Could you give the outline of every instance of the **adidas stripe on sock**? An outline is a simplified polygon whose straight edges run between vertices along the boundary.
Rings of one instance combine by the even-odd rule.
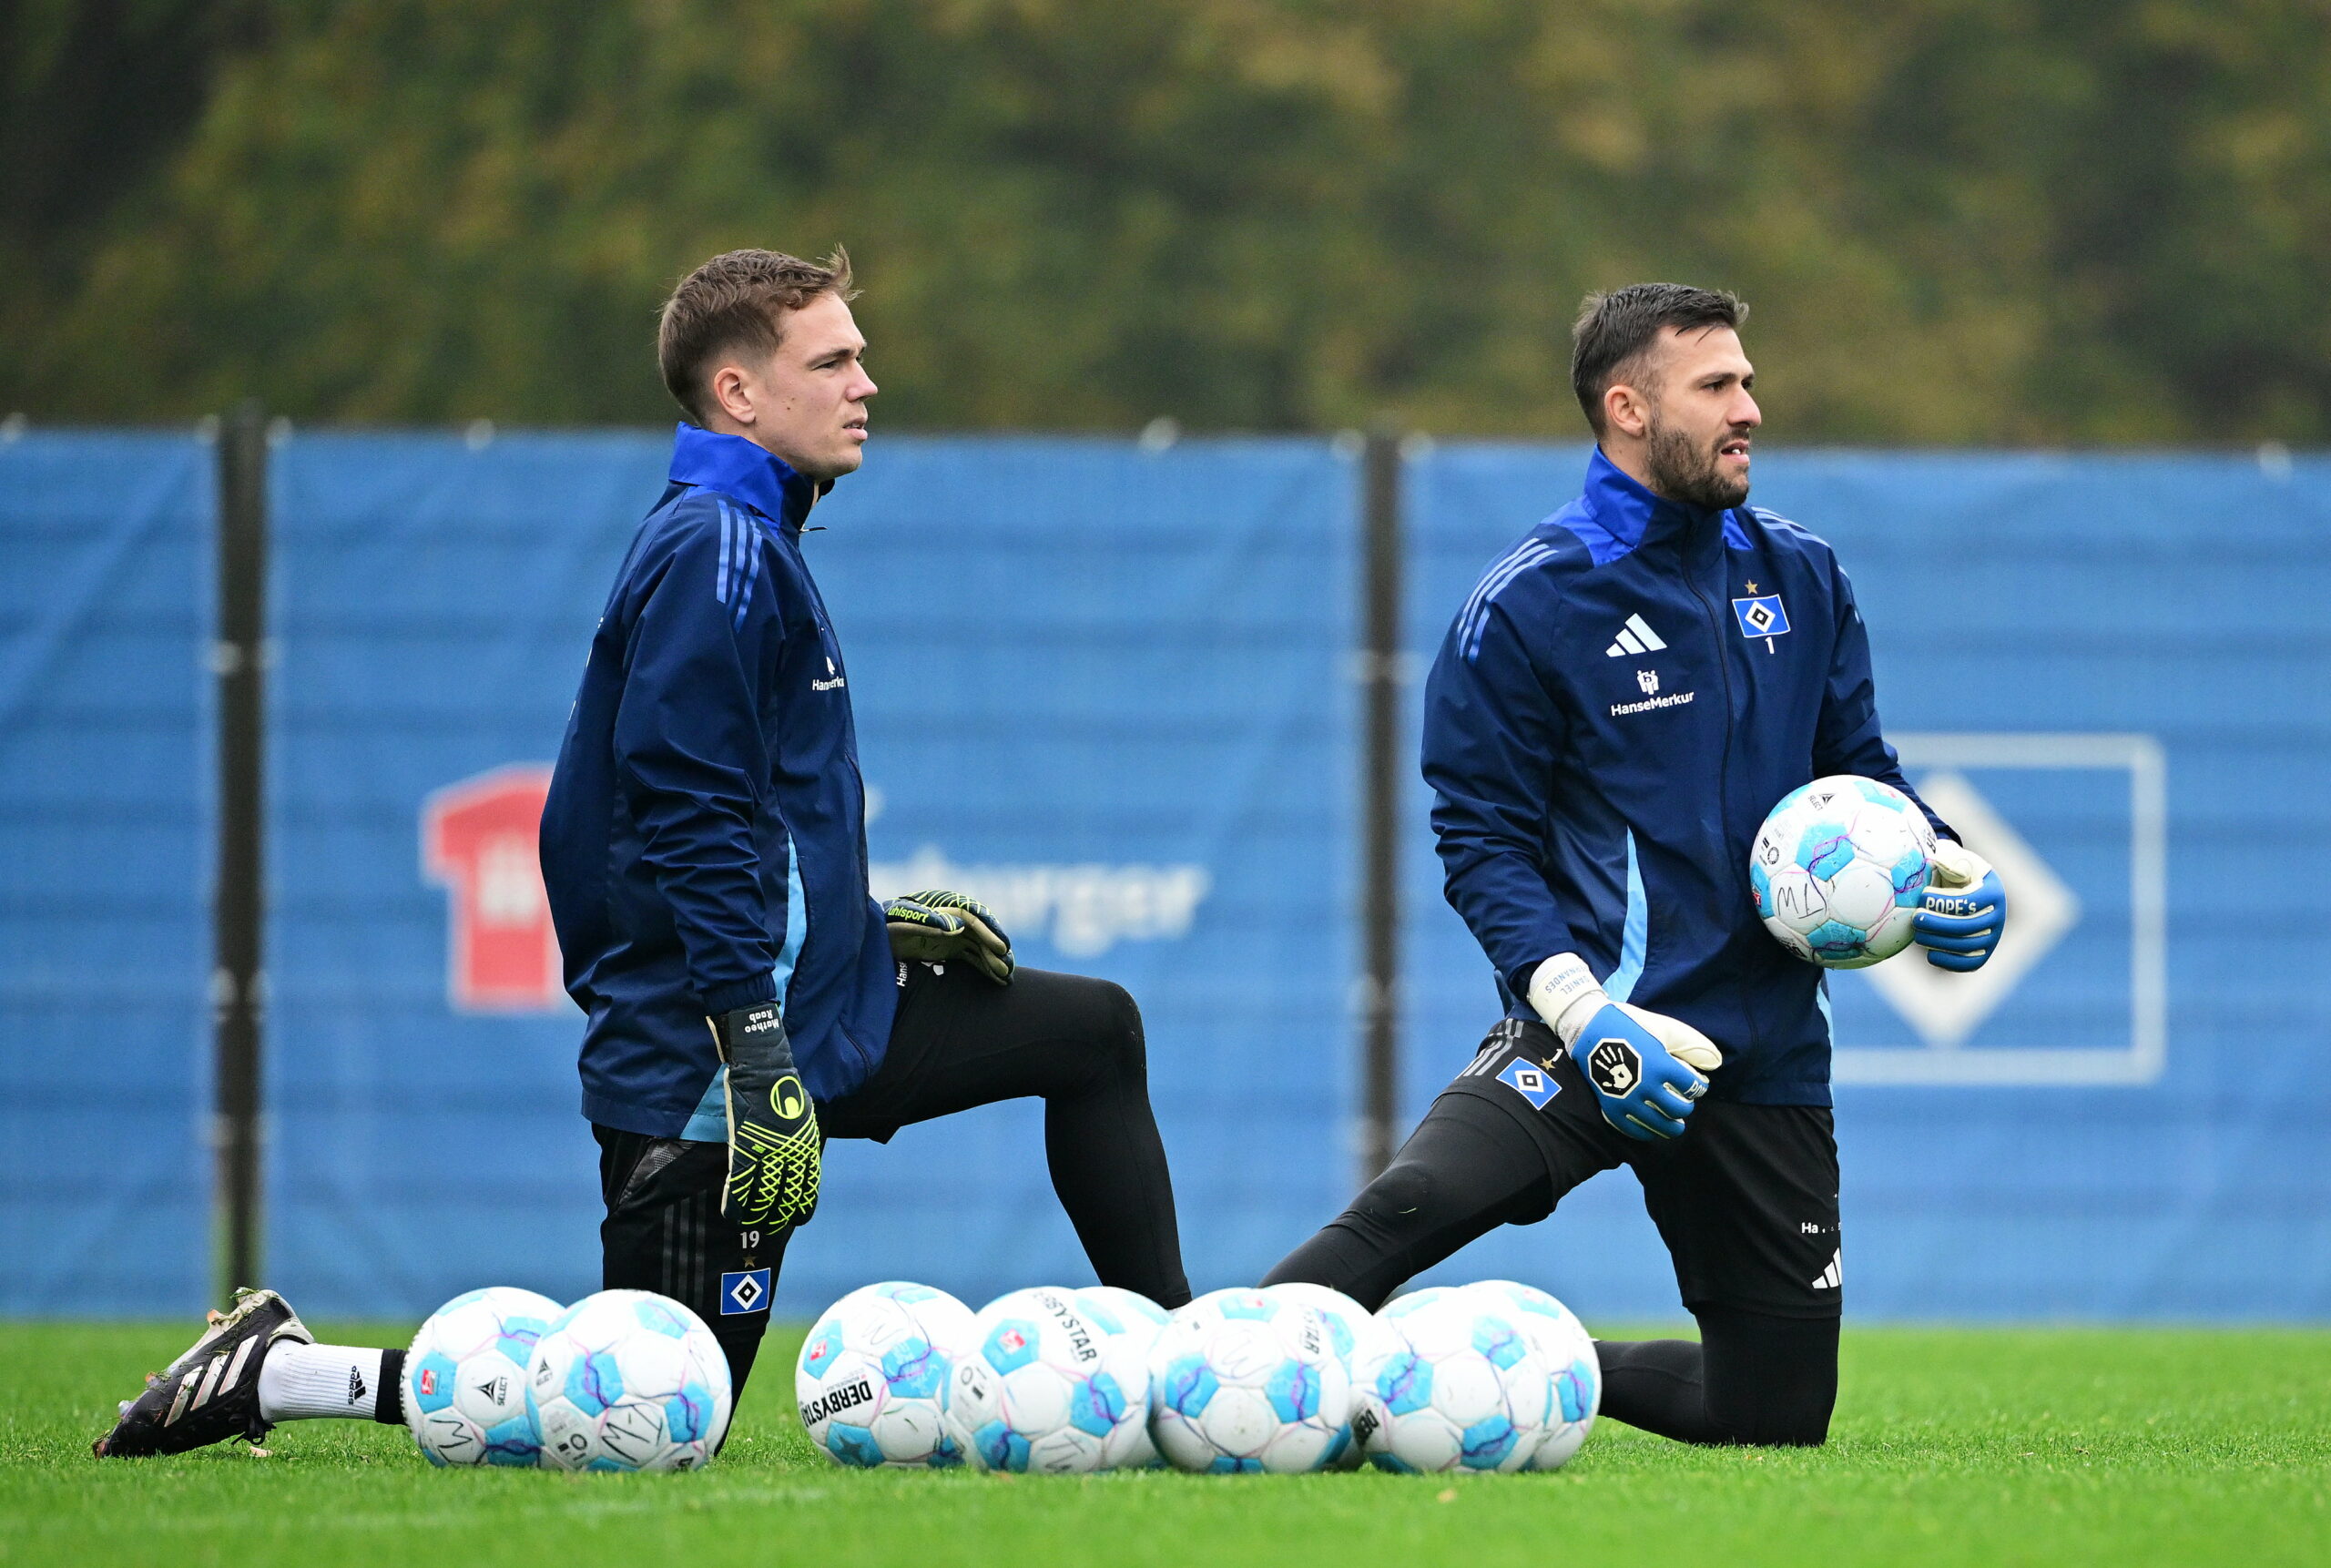
[[[321,1418],[374,1420],[393,1423],[402,1421],[402,1378],[403,1351],[282,1341],[271,1346],[260,1371],[259,1392],[261,1418],[270,1422]]]

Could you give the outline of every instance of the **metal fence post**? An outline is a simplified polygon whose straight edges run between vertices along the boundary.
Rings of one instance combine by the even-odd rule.
[[[219,1298],[225,1301],[235,1286],[261,1283],[261,1034],[265,993],[261,947],[264,916],[264,691],[268,559],[267,422],[257,401],[245,401],[221,424],[218,444],[217,631],[210,661],[217,682],[218,828],[213,908],[214,962],[215,1149],[214,1231]]]
[[[1389,1164],[1399,1135],[1399,961],[1400,891],[1399,820],[1405,753],[1401,739],[1403,545],[1400,515],[1401,443],[1398,433],[1381,427],[1368,435],[1363,449],[1361,647],[1358,662],[1362,684],[1361,983],[1362,1186]]]

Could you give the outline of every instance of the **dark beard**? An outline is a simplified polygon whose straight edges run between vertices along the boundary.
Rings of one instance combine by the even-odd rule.
[[[1748,481],[1727,479],[1718,472],[1715,450],[1697,446],[1679,430],[1654,425],[1649,435],[1645,459],[1653,491],[1670,500],[1709,510],[1725,510],[1742,504],[1749,493]]]

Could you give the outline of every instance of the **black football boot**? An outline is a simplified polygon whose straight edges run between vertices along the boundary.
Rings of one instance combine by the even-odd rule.
[[[239,1287],[233,1306],[227,1313],[210,1312],[207,1332],[161,1373],[149,1374],[144,1392],[135,1400],[121,1401],[117,1426],[92,1445],[96,1457],[140,1457],[178,1453],[240,1437],[256,1447],[270,1429],[260,1411],[260,1369],[270,1349],[280,1339],[312,1344],[312,1337],[280,1294]]]

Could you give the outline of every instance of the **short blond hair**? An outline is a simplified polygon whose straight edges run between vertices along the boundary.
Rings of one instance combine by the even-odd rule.
[[[659,367],[667,389],[694,423],[705,424],[707,372],[714,359],[738,351],[765,358],[781,344],[784,315],[827,293],[847,300],[855,297],[847,249],[839,247],[821,263],[768,249],[742,249],[723,253],[703,263],[680,282],[661,309],[657,341]]]

